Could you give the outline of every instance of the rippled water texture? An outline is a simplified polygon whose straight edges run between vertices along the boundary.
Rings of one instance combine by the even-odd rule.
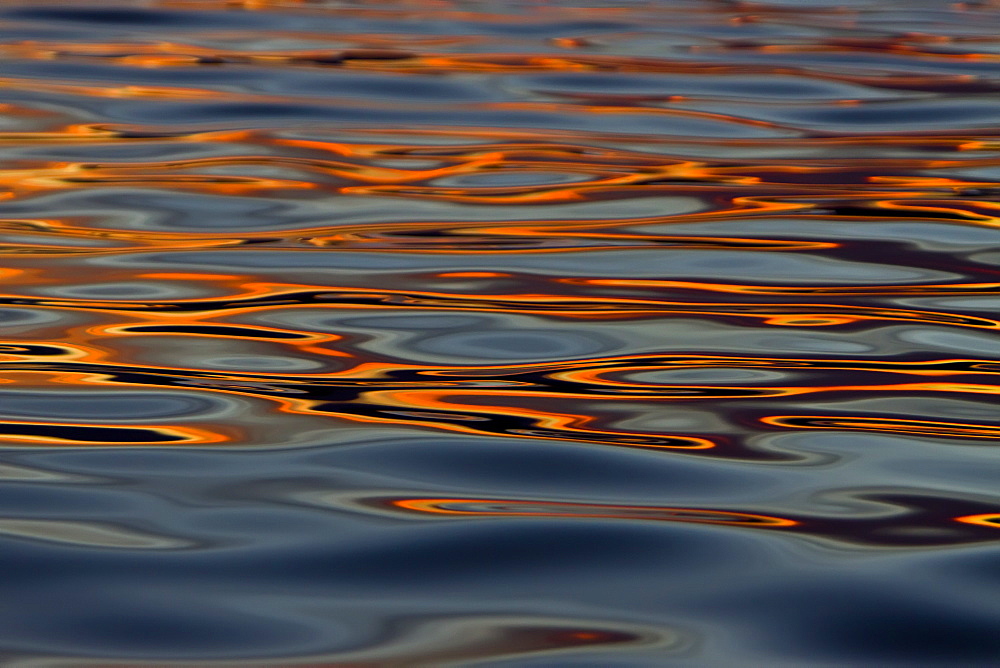
[[[17,668],[332,667],[883,667],[1000,665],[1000,469],[994,447],[1000,437],[1000,3],[852,0],[843,3],[585,0],[148,0],[85,2],[4,0],[0,5],[0,439],[0,664]]]

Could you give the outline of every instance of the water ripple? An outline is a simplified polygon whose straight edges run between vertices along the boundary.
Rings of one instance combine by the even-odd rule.
[[[987,666],[1000,656],[995,630],[997,479],[1000,257],[1000,23],[994,2],[817,3],[678,0],[657,3],[262,0],[9,1],[0,14],[0,475],[0,563],[6,612],[0,610],[0,653],[6,666],[736,666]]]

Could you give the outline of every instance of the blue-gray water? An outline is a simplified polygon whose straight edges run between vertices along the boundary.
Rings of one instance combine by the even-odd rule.
[[[16,668],[332,667],[895,667],[1000,665],[1000,468],[995,447],[1000,437],[1000,6],[995,2],[538,1],[126,0],[100,2],[6,0],[0,6],[0,662]]]

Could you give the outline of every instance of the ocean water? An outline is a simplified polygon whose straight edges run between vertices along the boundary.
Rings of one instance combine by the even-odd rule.
[[[18,668],[382,668],[907,667],[1000,665],[1000,458],[1000,4],[994,1],[466,0],[4,0],[0,19],[0,665]]]

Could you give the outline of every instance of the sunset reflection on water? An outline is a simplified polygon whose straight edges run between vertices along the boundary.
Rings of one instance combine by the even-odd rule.
[[[997,663],[996,549],[1000,371],[1000,5],[994,2],[807,3],[712,0],[568,1],[128,0],[10,2],[0,5],[0,326],[0,569],[0,662],[14,667],[351,666],[985,666]]]

